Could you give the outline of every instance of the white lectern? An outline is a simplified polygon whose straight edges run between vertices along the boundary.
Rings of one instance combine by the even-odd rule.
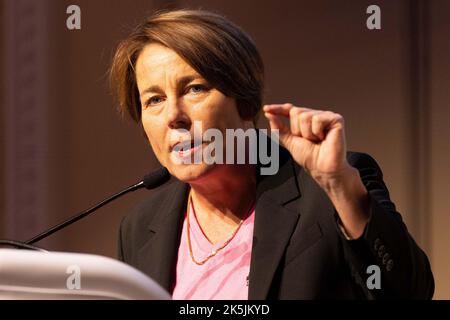
[[[0,249],[0,299],[139,299],[164,300],[171,299],[170,295],[152,279],[128,265],[113,259],[97,255],[60,252],[41,252],[25,250],[7,249]]]

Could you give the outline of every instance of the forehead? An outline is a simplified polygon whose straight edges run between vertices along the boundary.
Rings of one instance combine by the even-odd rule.
[[[178,55],[175,51],[156,43],[152,43],[144,47],[136,62],[136,75],[138,82],[143,81],[145,82],[161,80],[163,77],[165,81],[167,76],[176,78],[188,74],[192,75],[193,74],[197,75],[198,73]]]

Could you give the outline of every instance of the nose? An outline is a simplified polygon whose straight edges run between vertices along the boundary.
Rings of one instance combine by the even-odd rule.
[[[191,122],[189,115],[185,111],[184,104],[183,106],[182,102],[175,98],[169,98],[167,102],[167,124],[169,128],[174,129],[183,129],[190,130]]]

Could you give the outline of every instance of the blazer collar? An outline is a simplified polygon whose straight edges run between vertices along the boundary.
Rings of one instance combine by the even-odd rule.
[[[296,167],[288,152],[280,147],[280,168],[277,174],[270,176],[258,176],[256,207],[254,227],[253,244],[249,280],[249,299],[266,299],[274,276],[299,217],[298,210],[294,210],[295,200],[301,196],[297,179]],[[171,293],[176,274],[176,261],[186,206],[189,186],[183,182],[175,181],[170,192],[166,193],[157,207],[152,209],[159,210],[155,217],[148,226],[149,235],[147,241],[141,248],[139,252],[140,260],[139,267]]]
[[[142,270],[169,292],[173,290],[172,286],[176,275],[176,265],[178,250],[187,200],[188,190],[188,185],[177,180],[171,184],[171,192],[165,193],[160,202],[155,208],[151,208],[151,210],[157,210],[155,217],[148,225],[148,237],[146,242],[139,250],[139,269]]]

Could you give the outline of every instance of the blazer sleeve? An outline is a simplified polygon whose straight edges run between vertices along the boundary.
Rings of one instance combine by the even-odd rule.
[[[434,292],[434,281],[427,255],[419,247],[409,233],[389,195],[388,190],[383,180],[383,175],[381,169],[372,157],[363,153],[349,153],[347,159],[353,167],[357,168],[370,197],[370,218],[363,234],[358,240],[348,240],[339,227],[339,220],[337,224],[344,252],[344,256],[354,280],[361,288],[367,298],[372,299],[389,299],[396,298],[419,299],[431,299]],[[368,267],[372,265],[379,266],[381,278],[379,289],[367,285],[367,281],[374,274],[373,267]]]

